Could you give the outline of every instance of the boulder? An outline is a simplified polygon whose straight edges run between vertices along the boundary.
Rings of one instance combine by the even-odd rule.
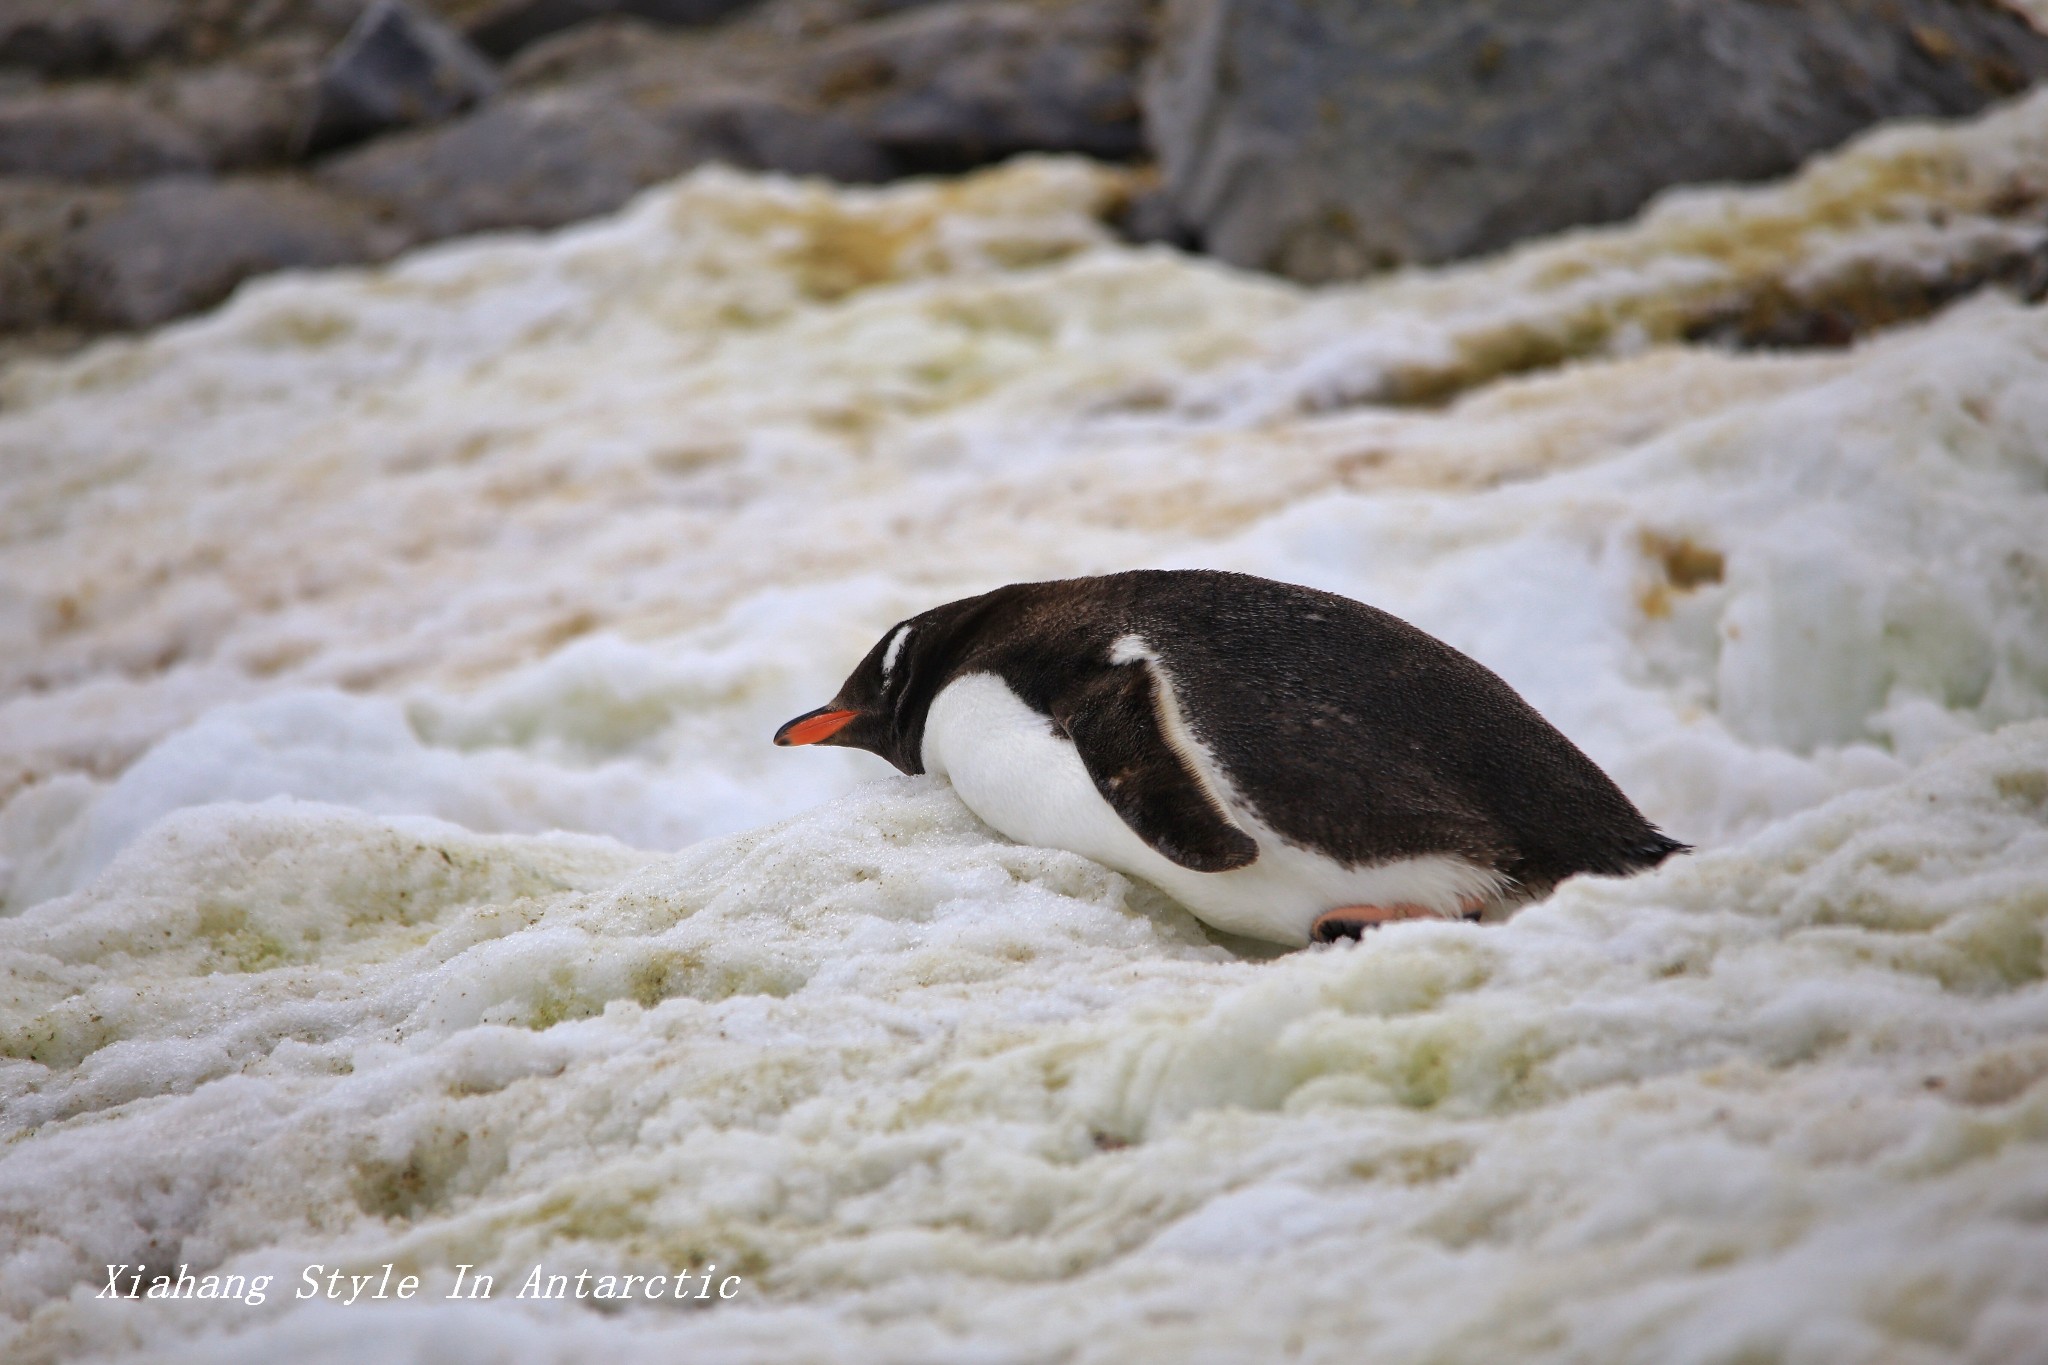
[[[135,188],[119,205],[104,207],[73,235],[66,248],[69,295],[64,321],[102,327],[143,328],[216,304],[249,276],[286,268],[331,266],[385,258],[401,249],[410,239],[353,204],[302,180],[281,177],[226,180],[167,178]]]
[[[615,209],[640,189],[713,160],[751,169],[769,168],[856,181],[882,179],[892,167],[850,124],[828,112],[804,109],[747,87],[698,89],[658,99],[598,85],[535,92],[507,98],[441,129],[389,138],[331,160],[319,173],[329,186],[380,206],[425,239],[511,227],[550,228]]]
[[[1435,262],[1498,249],[1527,236],[1623,218],[1670,184],[1774,177],[1879,119],[1967,114],[2048,74],[2048,40],[2012,11],[1981,0],[1430,0],[1426,3],[1304,3],[1300,0],[1170,0],[1146,90],[1146,118],[1176,220],[1222,259],[1311,281],[1349,278],[1408,262]]]
[[[815,102],[843,114],[904,172],[955,172],[1028,150],[1074,152],[1106,159],[1130,159],[1143,152],[1138,79],[1153,29],[1147,0],[1039,0],[961,0],[862,23],[825,39],[800,71],[801,86]]]
[[[217,171],[275,165],[294,159],[313,115],[320,49],[317,44],[293,39],[257,45],[238,52],[233,59],[160,73],[137,90],[156,116],[181,126],[197,144],[207,165]]]
[[[18,333],[66,323],[77,288],[76,256],[71,244],[95,222],[120,208],[127,196],[120,190],[57,185],[48,182],[0,181],[0,333]]]
[[[164,62],[210,62],[245,46],[279,38],[305,40],[325,49],[341,39],[370,0],[93,0],[0,0],[0,73],[10,69],[61,79],[110,74]],[[420,0],[431,8],[461,8],[464,0]]]
[[[33,177],[79,181],[115,181],[203,169],[209,164],[204,147],[191,131],[173,119],[167,118],[138,89],[98,84],[33,90],[0,98],[0,176]]]
[[[499,79],[487,60],[452,30],[397,0],[380,0],[364,14],[320,72],[306,143],[307,151],[325,150],[390,130],[438,122],[495,94]]]
[[[573,88],[503,99],[441,128],[387,137],[328,161],[319,174],[332,187],[380,204],[426,238],[510,227],[553,227],[614,209],[639,188],[694,166],[691,149],[661,121],[606,90]]]
[[[846,183],[878,183],[901,170],[856,123],[833,111],[807,107],[755,89],[710,90],[670,104],[662,110],[663,122],[689,146],[693,165],[714,161],[741,168],[820,177]]]
[[[0,98],[0,330],[141,328],[210,305],[257,271],[378,260],[405,245],[479,231],[560,226],[615,209],[640,189],[708,162],[856,182],[971,167],[1024,150],[1074,151],[1124,159],[1141,153],[1136,78],[1151,31],[1151,0],[768,0],[714,29],[686,27],[734,10],[733,0],[581,0],[585,23],[529,46],[500,76],[455,33],[540,8],[491,0],[269,0],[257,7],[202,0],[159,0],[175,31],[152,39],[74,41],[63,70],[137,68],[66,85],[5,77]],[[14,0],[56,33],[72,0]],[[288,163],[310,149],[318,156],[306,175],[220,176]],[[30,29],[0,0],[0,38]],[[116,14],[120,0],[78,0],[77,14]]]
[[[290,159],[310,113],[317,48],[307,42],[281,41],[254,45],[225,60],[197,66],[164,68],[134,81],[103,80],[25,87],[0,97],[0,176],[105,182],[273,164]]]
[[[186,4],[181,0],[8,0],[0,6],[0,68],[12,67],[57,77],[82,75],[132,63],[179,48]]]
[[[513,90],[486,107],[438,128],[383,139],[325,162],[319,174],[331,187],[381,205],[425,238],[507,227],[552,227],[615,208],[639,189],[708,162],[864,183],[916,172],[964,169],[1022,151],[1072,151],[1123,159],[1141,152],[1136,80],[1149,30],[1146,0],[964,0],[896,13],[805,39],[742,25],[710,35],[669,34],[617,19],[590,25],[533,49],[510,68]]]
[[[717,23],[753,0],[500,0],[475,16],[468,25],[468,37],[485,52],[502,59],[541,39],[591,20],[609,17],[630,17],[664,25],[701,26]]]

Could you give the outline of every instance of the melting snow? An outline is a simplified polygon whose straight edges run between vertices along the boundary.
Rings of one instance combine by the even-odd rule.
[[[2048,1354],[2048,313],[1991,291],[1845,351],[1740,355],[1682,343],[1717,316],[1933,282],[2041,245],[2048,95],[1966,126],[1885,130],[1778,187],[1671,195],[1634,224],[1542,242],[1496,260],[1316,293],[1112,241],[1097,223],[1119,180],[1080,163],[1029,161],[968,180],[857,192],[707,171],[572,232],[444,246],[383,269],[263,281],[211,318],[0,377],[0,1133],[0,1342],[9,1357],[1075,1361],[1328,1360],[2023,1361]],[[930,780],[894,778],[868,756],[771,748],[774,724],[821,701],[892,619],[1000,582],[1145,564],[1237,568],[1342,591],[1411,618],[1504,673],[1698,855],[1628,883],[1575,882],[1506,926],[1399,924],[1355,946],[1282,955],[1214,938],[1161,895],[1069,854],[1007,845]],[[733,1301],[617,1310],[509,1298],[531,1265],[647,1275],[715,1264],[746,1279]],[[109,1263],[276,1278],[265,1303],[99,1299]],[[295,1300],[301,1269],[390,1264],[428,1283],[416,1303]],[[498,1277],[492,1306],[441,1299],[461,1265]]]

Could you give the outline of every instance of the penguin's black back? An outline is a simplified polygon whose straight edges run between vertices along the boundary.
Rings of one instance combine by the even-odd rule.
[[[1440,852],[1472,858],[1537,891],[1578,872],[1620,875],[1653,866],[1684,846],[1657,831],[1597,766],[1486,667],[1388,613],[1334,594],[1245,575],[1208,571],[1136,571],[1103,577],[1014,585],[930,613],[954,642],[941,676],[927,675],[924,704],[946,679],[976,670],[998,673],[1026,702],[1048,713],[1078,667],[1099,667],[1116,640],[1135,633],[1161,657],[1190,728],[1224,768],[1239,797],[1282,837],[1355,866]]]

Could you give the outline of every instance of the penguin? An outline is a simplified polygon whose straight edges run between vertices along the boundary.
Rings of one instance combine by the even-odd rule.
[[[1496,918],[1577,874],[1631,875],[1688,848],[1651,825],[1610,778],[1495,673],[1391,614],[1335,594],[1232,572],[1141,570],[1103,576],[1016,584],[939,606],[896,624],[873,646],[831,701],[782,725],[774,743],[865,748],[906,773],[944,776],[978,818],[1016,842],[1068,849],[1156,885],[1213,928],[1293,946],[1357,938],[1378,925],[1409,918]]]

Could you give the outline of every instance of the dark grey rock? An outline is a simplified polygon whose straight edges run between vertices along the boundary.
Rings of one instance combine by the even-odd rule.
[[[145,328],[214,304],[251,275],[293,267],[326,266],[386,258],[409,244],[409,237],[358,206],[297,178],[273,177],[224,180],[174,176],[133,187],[82,187],[40,182],[0,181],[0,331],[16,333],[55,328],[99,330]]]
[[[717,23],[754,0],[501,0],[473,18],[467,33],[480,49],[496,57],[506,57],[546,37],[594,19],[617,16],[637,18],[664,25],[695,27]]]
[[[512,227],[550,228],[615,209],[640,189],[708,162],[865,182],[887,177],[892,165],[851,124],[828,111],[804,109],[745,87],[669,92],[664,100],[608,88],[574,87],[506,98],[443,128],[385,139],[327,162],[320,175],[331,187],[380,206],[426,239]]]
[[[126,194],[119,190],[66,186],[49,183],[0,180],[0,332],[15,333],[61,325],[68,320],[78,283],[73,241],[93,224],[125,203]]]
[[[439,122],[495,94],[499,80],[487,60],[453,31],[396,0],[380,0],[365,13],[322,70],[306,142],[307,150],[318,152],[393,129]]]
[[[605,15],[529,48],[497,95],[488,66],[449,29],[512,13],[500,0],[264,0],[160,0],[176,31],[64,58],[108,70],[140,63],[127,78],[50,87],[37,73],[0,74],[0,331],[145,327],[214,303],[250,273],[379,259],[407,244],[497,228],[551,228],[615,209],[638,190],[707,162],[868,183],[913,171],[964,168],[1024,150],[1076,150],[1122,158],[1140,151],[1135,76],[1149,33],[1149,0],[770,0],[713,30],[678,27],[733,11],[733,0],[623,0],[584,6]],[[217,178],[222,172],[279,166],[317,143],[438,119],[323,155],[308,176]],[[17,0],[62,18],[65,0]],[[0,36],[28,30],[12,13],[0,13]],[[121,0],[80,0],[111,15]]]
[[[693,149],[664,123],[605,90],[569,89],[503,99],[444,127],[388,137],[329,161],[320,174],[329,185],[381,205],[428,238],[510,227],[553,227],[614,209],[641,187],[694,166]]]
[[[817,176],[847,183],[875,183],[889,178],[900,169],[855,123],[831,111],[808,108],[759,91],[738,89],[699,93],[664,108],[661,121],[685,141],[693,165],[713,160],[744,169],[776,171],[793,175]]]
[[[35,177],[81,181],[129,180],[167,173],[204,170],[209,162],[204,147],[188,128],[166,117],[137,89],[109,85],[85,85],[38,90],[0,98],[0,176]]]
[[[197,143],[208,166],[217,171],[277,165],[294,158],[314,110],[320,50],[316,42],[287,40],[259,45],[239,51],[232,60],[170,70],[153,78],[141,90],[160,115],[183,127]]]
[[[634,19],[609,17],[586,23],[528,46],[504,63],[502,69],[508,89],[528,89],[608,79],[637,68],[661,72],[669,82],[689,78],[688,69],[702,66],[704,79],[746,82],[759,72],[731,70],[720,72],[715,62],[698,62],[700,44]]]
[[[284,178],[227,180],[171,178],[135,188],[120,205],[97,213],[67,245],[73,281],[67,321],[120,328],[145,328],[217,303],[247,277],[286,268],[333,266],[387,257],[410,240],[401,232],[379,223],[361,208],[301,180]]]
[[[0,67],[18,67],[50,76],[82,75],[130,64],[180,47],[179,22],[185,18],[183,0],[7,0],[0,4]]]
[[[281,38],[305,39],[325,48],[340,40],[370,0],[0,0],[0,71],[27,71],[55,79],[108,74],[166,61],[201,63],[224,59],[245,46]],[[428,7],[462,9],[464,0],[422,0]]]
[[[807,65],[801,82],[815,100],[844,114],[905,172],[957,171],[1027,150],[1076,152],[1108,159],[1131,159],[1143,150],[1137,75],[1151,39],[1150,8],[1143,0],[1070,0],[1066,3],[1029,3],[1025,0],[963,0],[861,24],[825,40]]]
[[[1300,0],[1172,0],[1147,88],[1147,123],[1177,214],[1223,259],[1312,281],[1353,277],[1397,263],[1439,261],[1497,249],[1526,236],[1626,217],[1668,184],[1773,177],[1881,118],[1967,114],[2048,74],[2048,40],[2001,6],[1962,0],[1438,0],[1421,3],[1308,4]]]
[[[289,159],[310,112],[317,50],[310,44],[286,41],[251,46],[228,60],[197,66],[164,68],[138,80],[24,85],[0,96],[0,175],[98,182],[145,179],[153,176],[274,164]]]

